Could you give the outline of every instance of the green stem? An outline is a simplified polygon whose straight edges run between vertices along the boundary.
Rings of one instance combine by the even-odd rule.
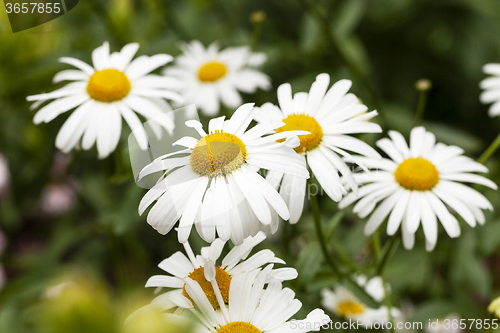
[[[490,145],[484,152],[477,160],[478,163],[480,163],[484,164],[496,151],[500,146],[500,134],[498,134],[498,135],[495,139]]]
[[[390,300],[388,287],[386,281],[384,277],[382,277],[383,286],[384,290],[385,298],[385,302],[387,309],[389,317],[389,321],[390,321],[392,325],[391,328],[391,332],[394,333],[395,331],[394,318],[392,314],[392,305]]]
[[[421,122],[423,118],[423,116],[425,112],[425,108],[427,100],[427,94],[428,90],[424,91],[420,91],[416,114],[415,115],[414,123],[414,127],[419,125]]]
[[[329,265],[333,271],[339,278],[342,281],[349,284],[356,289],[357,293],[362,294],[363,297],[374,304],[378,304],[373,298],[373,297],[366,292],[364,288],[360,287],[358,283],[353,280],[350,274],[344,274],[342,270],[338,266],[328,253],[327,247],[325,241],[322,225],[319,207],[316,194],[310,194],[311,209],[315,225],[317,235],[324,258]],[[314,182],[312,176],[308,182],[311,186]]]
[[[352,261],[349,255],[343,247],[338,244],[338,242],[332,242],[332,244],[335,250],[339,255],[339,256],[342,260],[342,262],[350,267],[351,272],[355,272],[359,271],[359,269],[356,264]]]
[[[385,305],[386,305],[389,317],[389,321],[391,322],[391,332],[395,333],[394,320],[392,313],[392,305],[390,300],[388,287],[385,279],[382,273],[382,269],[380,267],[387,261],[388,253],[390,253],[393,245],[392,239],[397,238],[393,236],[383,257],[382,256],[381,246],[380,239],[378,232],[375,232],[373,236],[374,251],[377,258],[380,262],[379,268],[377,270],[377,275],[380,275],[383,284],[384,292]]]
[[[252,51],[254,51],[257,45],[260,38],[264,21],[265,20],[260,20],[262,21],[255,22],[250,42],[250,47]]]
[[[338,267],[328,254],[328,250],[327,250],[322,228],[320,212],[316,194],[311,194],[310,197],[311,207],[313,218],[315,223],[315,227],[319,243],[325,259],[332,269],[336,274],[342,277],[343,275]]]
[[[298,0],[304,8],[307,11],[318,20],[325,36],[328,42],[335,53],[359,82],[364,85],[370,96],[371,101],[379,112],[379,117],[384,124],[388,123],[382,110],[382,106],[375,90],[366,76],[358,66],[344,52],[335,36],[332,34],[328,20],[324,16],[321,10],[307,0]]]
[[[377,270],[376,273],[378,275],[382,275],[384,269],[389,259],[392,255],[393,254],[395,249],[399,246],[400,240],[400,238],[396,237],[393,236],[388,242],[384,249],[383,254],[381,253],[377,258],[381,258],[378,264]],[[378,249],[380,250],[380,242],[378,245]]]

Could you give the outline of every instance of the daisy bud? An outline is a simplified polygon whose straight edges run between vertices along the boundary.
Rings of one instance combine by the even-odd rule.
[[[255,11],[251,13],[250,17],[250,21],[254,24],[259,24],[265,21],[267,15],[266,14],[264,11]]]
[[[430,90],[432,87],[432,82],[428,79],[419,79],[415,84],[415,88],[417,91],[424,92]]]
[[[488,307],[488,311],[492,313],[497,317],[500,318],[500,296],[493,301],[491,303]]]

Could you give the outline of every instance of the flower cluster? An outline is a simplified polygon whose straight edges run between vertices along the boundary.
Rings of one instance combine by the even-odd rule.
[[[302,307],[292,290],[281,285],[285,281],[295,280],[298,274],[294,268],[273,266],[286,264],[270,250],[264,249],[251,255],[254,248],[266,239],[266,233],[276,233],[281,219],[296,224],[307,209],[307,184],[317,181],[329,198],[338,203],[339,210],[354,203],[353,211],[361,218],[366,218],[365,235],[371,235],[386,223],[387,234],[392,238],[400,227],[404,248],[413,249],[418,228],[422,226],[427,251],[436,248],[440,224],[451,238],[460,237],[461,229],[457,216],[473,227],[486,221],[483,211],[494,209],[487,198],[468,183],[498,189],[494,182],[477,174],[489,171],[484,165],[465,156],[461,148],[437,142],[435,135],[421,126],[412,128],[408,141],[401,133],[392,130],[376,143],[382,154],[361,139],[366,133],[382,133],[382,126],[372,121],[378,111],[372,111],[350,92],[352,82],[344,79],[331,84],[329,74],[318,74],[308,92],[292,92],[292,86],[286,82],[277,88],[277,105],[269,102],[257,107],[252,103],[244,103],[240,92],[251,94],[258,89],[269,90],[271,85],[269,77],[256,69],[266,61],[266,56],[244,47],[220,49],[215,43],[205,48],[198,40],[182,46],[183,54],[175,58],[166,54],[134,57],[139,48],[138,44],[128,44],[119,52],[111,52],[107,42],[92,52],[93,67],[73,57],[60,60],[77,68],[59,72],[53,82],[72,81],[56,91],[28,97],[33,109],[40,107],[34,118],[34,123],[49,122],[63,113],[73,110],[56,137],[56,146],[65,153],[79,146],[86,151],[96,144],[99,158],[105,158],[115,150],[120,142],[123,118],[132,130],[140,149],[148,149],[148,137],[137,115],[149,120],[156,136],[172,135],[176,125],[168,112],[175,108],[193,104],[209,119],[205,124],[193,118],[185,122],[185,127],[198,135],[182,137],[173,143],[179,150],[156,158],[140,172],[139,179],[160,174],[155,185],[143,196],[138,208],[140,215],[148,211],[146,221],[162,235],[174,230],[186,253],[176,252],[158,265],[169,275],[154,275],[145,286],[169,290],[158,296],[149,307],[159,307],[174,319],[195,321],[199,332],[236,333],[277,333],[317,331],[331,320],[321,309],[315,309],[302,321],[290,320]],[[389,298],[389,287],[380,276],[343,274],[331,263],[340,281],[348,279],[379,306],[369,306],[342,284],[322,291],[324,308],[342,319],[362,320],[367,323],[388,322],[400,314],[399,309],[380,305],[382,301]],[[500,114],[499,77],[483,80],[481,102],[494,102],[489,115]],[[188,242],[193,226],[201,238],[209,244],[196,255]],[[323,242],[319,214],[311,200],[320,242]],[[485,73],[500,76],[500,65],[485,65]],[[226,244],[230,239],[234,246],[224,255]],[[218,116],[222,106],[232,115]],[[150,74],[161,68],[160,74]]]
[[[170,314],[178,315],[177,319],[183,321],[187,318],[192,318],[196,326],[195,332],[237,333],[241,332],[256,333],[283,333],[319,331],[322,326],[330,323],[330,319],[321,309],[315,309],[307,315],[306,319],[289,321],[291,317],[301,309],[302,303],[295,298],[295,294],[290,288],[283,288],[281,281],[294,279],[298,276],[294,268],[282,268],[274,269],[274,264],[286,264],[283,260],[277,258],[271,250],[262,250],[247,258],[255,246],[266,238],[263,232],[255,236],[246,238],[241,245],[232,248],[219,265],[216,264],[226,243],[218,238],[208,247],[202,248],[200,255],[195,255],[188,243],[184,244],[187,256],[179,251],[160,263],[159,267],[174,276],[159,275],[151,277],[147,283],[146,287],[167,287],[171,290],[155,298],[151,304],[131,315],[132,318],[138,314],[151,308],[159,308]]]

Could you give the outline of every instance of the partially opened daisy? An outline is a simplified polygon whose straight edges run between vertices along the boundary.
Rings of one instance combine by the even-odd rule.
[[[341,318],[357,321],[360,321],[362,325],[366,327],[376,322],[382,323],[390,321],[390,317],[388,309],[385,305],[375,309],[369,307],[359,300],[353,293],[343,286],[339,285],[332,289],[323,289],[321,293],[322,295],[322,304],[324,308],[331,311]],[[385,297],[385,291],[382,278],[378,276],[372,278],[368,280],[366,277],[361,275],[356,278],[359,285],[377,302],[381,302]],[[397,308],[391,308],[391,314],[393,318],[399,316],[400,312]]]
[[[219,309],[214,309],[202,288],[197,282],[189,278],[186,279],[186,291],[192,301],[181,296],[173,301],[178,307],[188,309],[198,318],[199,326],[196,333],[302,333],[321,330],[321,326],[328,325],[330,321],[329,317],[320,309],[316,309],[310,312],[304,320],[289,319],[300,310],[302,305],[300,301],[294,298],[295,294],[290,288],[282,288],[280,281],[273,280],[264,289],[270,270],[269,266],[261,271],[257,270],[251,272],[239,273],[232,278],[229,288],[228,304],[223,303],[220,290],[216,288],[217,299],[219,300]],[[209,270],[208,262],[205,268],[205,278],[215,286],[215,270],[213,264]]]
[[[175,290],[160,296],[162,300],[169,297],[173,294],[181,294],[189,298],[185,288],[185,278],[190,278],[199,283],[213,307],[217,309],[218,305],[216,296],[210,282],[205,279],[204,266],[206,262],[210,261],[217,264],[225,244],[223,240],[217,239],[208,247],[201,248],[201,254],[195,256],[188,242],[183,244],[186,250],[187,256],[181,252],[177,252],[160,263],[159,267],[172,275],[160,275],[152,276],[146,284],[146,287],[161,287],[172,288]],[[246,238],[241,245],[233,247],[230,251],[222,260],[219,266],[215,266],[217,284],[221,291],[224,302],[228,303],[229,287],[232,277],[236,274],[243,272],[249,272],[271,263],[285,264],[284,260],[278,259],[270,249],[262,250],[247,258],[254,247],[263,241],[266,237],[263,232],[259,232],[256,236]],[[272,269],[269,274],[269,280],[275,279],[280,281],[296,279],[297,275],[297,271],[293,268],[286,268]]]
[[[141,56],[132,60],[139,47],[137,43],[125,45],[120,52],[110,53],[109,44],[106,42],[92,52],[93,67],[75,58],[60,58],[61,62],[75,66],[77,69],[64,70],[55,75],[53,82],[74,81],[53,92],[28,97],[27,101],[37,101],[31,108],[36,108],[46,101],[52,101],[39,109],[34,118],[34,124],[49,122],[64,112],[75,109],[61,128],[56,139],[56,147],[67,153],[81,141],[81,147],[86,150],[90,149],[96,141],[99,158],[104,158],[114,151],[119,141],[122,127],[122,116],[133,131],[139,145],[143,149],[147,148],[147,136],[136,113],[148,120],[154,119],[153,126],[156,133],[161,133],[161,126],[170,132],[174,129],[173,119],[161,115],[172,109],[166,100],[181,102],[182,98],[174,91],[179,85],[178,79],[148,73],[170,62],[173,58],[166,54],[160,54],[149,57]]]
[[[304,161],[291,148],[299,144],[297,136],[309,133],[304,131],[295,131],[283,132],[263,137],[264,134],[284,125],[281,121],[265,125],[258,125],[247,131],[256,111],[251,104],[245,104],[236,110],[231,119],[224,121],[225,117],[215,118],[209,121],[208,135],[203,129],[201,123],[193,120],[186,122],[186,126],[193,127],[198,133],[200,138],[184,137],[173,144],[186,147],[186,149],[160,157],[144,168],[140,173],[140,177],[160,171],[165,171],[161,179],[142,199],[139,208],[140,215],[156,200],[146,219],[162,235],[170,231],[179,218],[178,238],[181,243],[186,243],[194,223],[201,238],[210,243],[214,241],[216,232],[223,241],[230,239],[237,245],[241,244],[245,238],[258,232],[262,224],[270,227],[272,232],[276,231],[278,224],[277,214],[287,221],[289,217],[289,211],[284,201],[276,191],[258,172],[260,168],[285,173],[291,173],[304,179],[309,177]]]
[[[491,64],[486,64],[483,68],[484,73],[491,75],[491,76],[481,81],[480,86],[485,91],[480,94],[480,101],[485,104],[493,103],[489,110],[489,115],[492,117],[500,115],[500,64],[496,63],[489,63]]]
[[[246,93],[254,93],[258,88],[268,90],[271,86],[269,77],[256,69],[266,61],[266,56],[262,53],[252,53],[249,47],[232,47],[220,50],[215,42],[206,49],[198,40],[182,46],[184,53],[177,58],[174,66],[166,68],[164,74],[176,77],[184,83],[182,93],[185,98],[185,104],[195,104],[205,115],[216,115],[220,109],[220,102],[229,108],[235,108],[243,103],[239,91]]]
[[[330,79],[329,74],[319,74],[310,89],[309,93],[302,92],[296,93],[292,98],[292,92],[290,84],[283,84],[278,89],[279,108],[269,103],[263,105],[256,117],[257,122],[265,124],[283,121],[285,125],[277,129],[276,133],[293,130],[304,130],[312,134],[299,136],[300,145],[294,149],[300,158],[306,161],[312,172],[326,193],[335,201],[339,201],[346,190],[340,181],[339,172],[349,181],[350,186],[355,188],[356,184],[347,165],[343,160],[341,156],[352,156],[347,151],[373,158],[380,158],[379,154],[368,144],[348,134],[365,133],[377,133],[382,131],[380,125],[366,121],[377,115],[377,111],[365,112],[369,109],[360,102],[356,96],[348,92],[351,86],[351,81],[347,80],[338,81],[328,90]],[[296,223],[299,219],[302,212],[306,191],[306,179],[271,171],[266,178],[277,188],[281,183],[280,193],[290,208],[290,223]]]
[[[438,235],[438,219],[450,237],[458,237],[461,233],[458,221],[449,210],[450,207],[472,227],[478,222],[483,225],[485,219],[482,209],[493,210],[490,202],[480,193],[462,182],[481,184],[497,190],[497,186],[493,181],[472,172],[488,172],[486,167],[463,155],[463,149],[435,142],[435,136],[421,127],[416,127],[410,133],[410,148],[401,134],[395,131],[388,132],[391,139],[385,138],[378,140],[377,145],[391,158],[379,160],[365,158],[361,161],[370,168],[369,172],[356,174],[355,178],[361,184],[365,184],[357,193],[350,193],[338,204],[341,209],[358,200],[353,210],[361,217],[371,215],[365,227],[365,234],[370,235],[381,225],[388,215],[387,234],[394,235],[401,225],[404,246],[408,249],[413,248],[415,234],[421,223],[426,240],[426,247],[429,252],[435,247]]]

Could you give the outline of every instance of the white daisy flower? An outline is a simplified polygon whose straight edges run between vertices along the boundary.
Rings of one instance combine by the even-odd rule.
[[[264,104],[256,116],[257,122],[267,124],[282,120],[286,125],[276,130],[277,133],[292,130],[302,130],[312,133],[309,135],[299,136],[300,144],[295,150],[302,160],[306,161],[312,172],[326,193],[335,201],[339,201],[346,190],[340,181],[339,172],[348,180],[350,185],[355,189],[356,185],[349,168],[340,156],[351,156],[346,150],[373,158],[380,158],[379,154],[367,144],[348,134],[363,133],[377,133],[383,131],[378,124],[366,121],[377,115],[376,111],[365,113],[369,109],[360,102],[356,96],[347,92],[351,86],[351,80],[342,80],[337,82],[328,90],[330,78],[328,74],[319,74],[308,93],[302,92],[296,93],[292,98],[292,92],[290,84],[283,84],[278,89],[279,108],[271,103]],[[280,193],[290,208],[290,223],[296,223],[301,216],[306,192],[306,179],[296,177],[277,172],[270,172],[266,177],[276,188],[280,187]]]
[[[480,86],[483,91],[480,96],[480,101],[484,104],[494,103],[492,104],[489,110],[489,114],[491,118],[492,117],[500,115],[500,64],[494,63],[489,63],[491,64],[486,64],[483,68],[484,73],[491,75],[491,76],[485,79],[480,82]]]
[[[62,88],[52,92],[28,97],[27,101],[38,101],[30,108],[35,109],[46,101],[54,100],[37,111],[33,123],[49,122],[61,114],[76,108],[68,118],[57,135],[55,146],[65,152],[69,152],[81,141],[82,149],[89,150],[96,141],[99,158],[104,158],[114,151],[120,139],[123,117],[133,132],[141,149],[147,149],[147,136],[136,112],[148,120],[154,119],[153,125],[156,133],[161,133],[161,127],[172,133],[175,123],[168,117],[160,116],[172,109],[165,99],[182,102],[180,95],[173,91],[179,84],[177,79],[147,73],[172,61],[173,57],[166,54],[159,54],[151,57],[141,56],[132,60],[139,47],[137,43],[128,44],[119,52],[110,53],[109,44],[106,42],[92,52],[93,67],[77,59],[65,57],[60,59],[61,62],[76,66],[77,70],[65,70],[55,75],[53,82],[73,81]]]
[[[186,122],[186,126],[195,128],[201,138],[185,137],[173,144],[188,148],[178,152],[161,156],[143,169],[138,177],[161,171],[166,171],[160,181],[142,198],[138,212],[142,214],[148,206],[157,201],[148,214],[147,220],[159,233],[164,234],[170,231],[180,217],[178,232],[179,242],[183,243],[187,241],[194,223],[201,238],[210,243],[214,241],[216,232],[223,241],[230,239],[237,245],[241,244],[245,238],[258,232],[261,224],[271,227],[271,231],[275,232],[278,226],[277,214],[287,221],[289,217],[289,211],[283,199],[269,183],[256,172],[260,169],[264,169],[293,174],[304,179],[309,177],[304,161],[290,148],[299,144],[297,136],[309,133],[302,131],[283,132],[263,137],[262,135],[282,126],[281,121],[266,125],[258,125],[246,131],[257,110],[253,108],[253,104],[245,104],[236,110],[230,120],[224,121],[225,117],[213,118],[209,123],[209,134],[205,133],[198,121],[191,120]],[[286,142],[276,142],[285,138]]]
[[[254,93],[258,88],[268,90],[271,86],[269,77],[256,69],[266,61],[266,56],[262,53],[252,53],[248,47],[231,47],[219,51],[217,44],[213,43],[207,49],[197,40],[182,46],[183,54],[176,58],[175,66],[165,68],[164,74],[176,77],[184,83],[182,92],[186,104],[195,104],[206,115],[217,115],[220,108],[219,101],[229,108],[235,108],[243,104],[239,91],[246,93]]]
[[[185,279],[187,293],[192,301],[182,296],[173,299],[173,303],[180,308],[188,309],[198,320],[199,325],[194,332],[199,333],[302,333],[321,330],[321,326],[329,324],[330,320],[323,310],[317,309],[310,312],[305,320],[288,320],[299,311],[302,305],[300,301],[294,298],[295,294],[290,288],[282,288],[280,281],[273,280],[264,289],[271,267],[266,267],[263,271],[255,270],[251,272],[240,273],[232,277],[229,288],[228,302],[226,306],[221,296],[222,291],[217,287],[213,263],[207,262],[205,269],[205,277],[215,288],[219,305],[219,309],[214,309],[202,288],[197,282],[189,278]]]
[[[376,322],[382,323],[390,321],[389,311],[386,306],[382,306],[376,309],[370,308],[360,301],[353,293],[343,286],[339,285],[332,290],[328,289],[322,289],[322,304],[324,308],[331,311],[341,318],[356,321],[361,321],[362,325],[366,327]],[[381,302],[385,297],[385,292],[382,278],[378,276],[374,277],[369,280],[364,276],[360,274],[356,279],[359,285],[377,302]],[[400,312],[397,308],[391,308],[391,313],[393,318],[399,316]]]
[[[353,210],[362,218],[372,213],[365,227],[365,234],[370,235],[379,227],[390,213],[387,226],[387,233],[392,236],[402,226],[403,245],[410,250],[414,245],[414,236],[421,222],[426,240],[426,248],[429,252],[435,248],[438,235],[438,218],[450,237],[454,238],[459,236],[461,231],[458,221],[450,212],[446,205],[450,207],[472,227],[478,222],[484,225],[485,219],[482,209],[492,210],[492,205],[482,194],[461,182],[477,183],[497,190],[497,185],[490,180],[471,172],[488,172],[486,167],[463,155],[463,149],[435,142],[435,136],[421,127],[416,127],[410,133],[410,148],[401,134],[395,131],[388,132],[391,139],[385,138],[378,140],[377,145],[391,158],[379,160],[363,158],[362,162],[373,170],[355,175],[356,181],[365,185],[359,189],[359,194],[350,193],[339,203],[339,207],[343,208],[358,200]],[[382,203],[375,209],[378,202]]]
[[[217,238],[209,247],[205,247],[201,249],[201,254],[195,256],[188,242],[183,243],[187,256],[181,252],[177,252],[160,263],[159,267],[171,275],[159,275],[153,276],[146,282],[146,287],[160,287],[173,288],[174,290],[160,296],[160,299],[156,302],[161,301],[173,294],[181,294],[189,298],[185,288],[185,278],[190,278],[198,283],[206,293],[207,297],[214,308],[218,307],[217,299],[210,282],[205,279],[204,266],[206,262],[210,261],[216,263],[220,258],[225,242]],[[230,251],[222,260],[220,266],[215,266],[217,284],[220,289],[225,303],[227,304],[229,292],[229,285],[232,278],[235,274],[252,271],[261,267],[267,264],[273,263],[286,264],[283,260],[277,258],[271,250],[263,250],[246,259],[254,247],[263,241],[266,237],[263,232],[259,232],[256,236],[246,238],[242,244],[234,247]],[[294,268],[281,268],[271,270],[269,276],[269,280],[275,279],[281,281],[295,279],[298,274]]]

